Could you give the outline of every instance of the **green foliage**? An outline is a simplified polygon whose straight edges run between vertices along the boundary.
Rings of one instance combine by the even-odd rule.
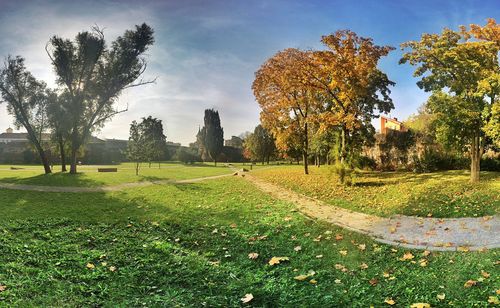
[[[420,157],[415,155],[413,158],[414,172],[421,173],[425,173],[432,172],[440,170],[460,170],[467,169],[470,165],[470,159],[462,155],[451,152],[444,152],[429,148],[426,148]]]
[[[135,29],[126,31],[107,47],[102,30],[94,27],[92,32],[87,31],[78,33],[73,41],[56,36],[52,37],[47,47],[48,52],[57,76],[57,82],[67,101],[67,115],[70,121],[71,130],[69,143],[71,147],[71,173],[76,173],[76,158],[80,149],[90,137],[91,133],[103,127],[103,125],[115,115],[126,110],[118,110],[113,106],[124,89],[141,85],[149,82],[141,81],[134,83],[144,72],[146,68],[145,51],[154,43],[153,29],[144,23],[135,27]]]
[[[154,160],[160,161],[164,155],[166,150],[166,136],[164,135],[163,128],[162,120],[157,119],[150,116],[146,118],[142,118],[141,124],[143,127],[145,143],[145,147],[143,149],[146,160],[150,162]]]
[[[352,167],[345,163],[342,163],[338,161],[336,161],[330,168],[331,172],[337,176],[340,183],[344,185],[350,186],[354,184],[355,176],[356,176],[355,171]]]
[[[263,165],[266,160],[269,164],[269,160],[276,150],[275,140],[270,131],[266,129],[259,124],[259,125],[255,127],[254,132],[248,136],[245,140],[244,145],[246,152],[250,154],[248,158],[254,161],[260,161]]]
[[[195,149],[182,147],[179,147],[176,152],[175,154],[175,158],[179,161],[180,161],[186,164],[193,164],[193,163],[201,161],[201,159]]]
[[[147,160],[148,156],[147,155],[146,147],[148,143],[142,123],[138,123],[134,120],[130,126],[130,133],[129,140],[127,146],[127,158],[135,163],[136,176],[138,175],[140,163]]]

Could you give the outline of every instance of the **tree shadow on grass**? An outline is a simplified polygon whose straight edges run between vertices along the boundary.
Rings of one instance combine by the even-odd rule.
[[[87,187],[94,187],[101,186],[105,184],[104,182],[86,177],[83,173],[72,174],[57,172],[59,173],[44,174],[40,174],[35,176],[27,177],[6,177],[0,178],[0,182],[27,185],[54,186],[64,186]]]

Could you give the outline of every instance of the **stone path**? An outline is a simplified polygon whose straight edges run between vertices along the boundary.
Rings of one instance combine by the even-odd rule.
[[[231,176],[234,173],[221,175],[181,180],[170,180],[150,181],[126,183],[115,185],[96,187],[92,187],[50,186],[32,185],[8,183],[0,183],[0,189],[6,189],[30,191],[47,192],[63,192],[76,193],[99,192],[111,192],[131,188],[142,187],[161,184],[180,184],[195,183],[206,180],[215,179]]]
[[[352,211],[329,204],[303,195],[274,184],[269,183],[248,174],[240,172],[241,176],[254,184],[260,189],[278,199],[295,203],[299,211],[312,218],[323,220],[353,231],[368,235],[379,242],[392,245],[415,249],[424,249],[436,251],[462,251],[500,248],[500,219],[499,215],[474,218],[441,219],[435,218],[423,218],[399,215],[388,218],[380,217]]]

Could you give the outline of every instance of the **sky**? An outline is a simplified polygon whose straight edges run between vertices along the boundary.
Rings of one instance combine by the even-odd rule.
[[[128,111],[115,116],[97,135],[103,138],[127,139],[130,122],[150,115],[163,120],[167,140],[187,144],[194,141],[199,126],[203,124],[204,109],[214,108],[219,111],[225,139],[252,130],[259,122],[260,109],[254,98],[251,88],[255,73],[263,62],[280,50],[291,47],[305,49],[323,49],[319,38],[340,29],[350,29],[364,37],[372,37],[377,45],[392,45],[397,49],[380,62],[380,68],[396,83],[391,94],[395,107],[390,116],[404,119],[416,112],[429,95],[418,88],[413,74],[414,66],[397,64],[402,54],[399,45],[406,41],[419,39],[422,33],[439,33],[445,27],[456,29],[459,25],[484,24],[487,18],[500,19],[500,0],[450,0],[416,1],[410,0],[336,1],[250,0],[202,1],[180,0],[158,1],[62,1],[16,1],[0,0],[0,57],[20,55],[25,58],[27,67],[35,77],[44,81],[51,87],[55,87],[55,76],[45,50],[48,41],[54,34],[68,39],[96,25],[103,29],[108,43],[135,25],[145,22],[155,29],[155,43],[147,53],[148,66],[144,79],[158,78],[156,83],[126,90],[119,99],[116,108],[128,107]],[[12,125],[13,121],[4,103],[0,105],[0,133]]]

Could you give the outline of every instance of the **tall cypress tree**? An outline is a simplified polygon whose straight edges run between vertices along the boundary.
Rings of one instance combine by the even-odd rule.
[[[217,110],[211,109],[206,109],[204,119],[204,126],[201,131],[202,141],[204,150],[207,152],[211,159],[213,159],[216,167],[217,163],[217,158],[223,150],[223,128],[221,127],[219,114]]]

